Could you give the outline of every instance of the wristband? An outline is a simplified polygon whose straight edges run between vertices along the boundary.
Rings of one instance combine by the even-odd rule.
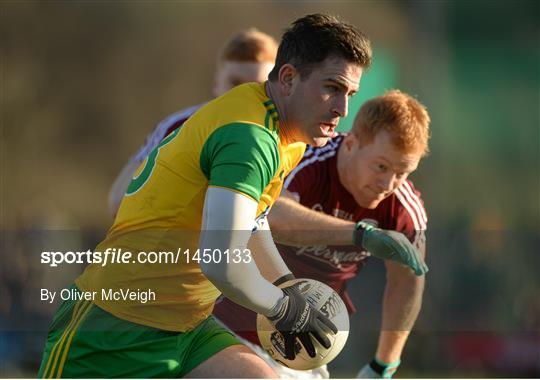
[[[291,280],[295,279],[295,277],[292,273],[288,273],[288,274],[282,276],[275,281],[274,280],[273,285],[278,286],[279,286],[288,281]]]
[[[373,229],[374,228],[372,225],[362,221],[360,221],[356,223],[353,235],[353,244],[359,247],[364,248],[363,243],[364,233]]]
[[[285,313],[288,305],[289,299],[288,295],[284,295],[283,297],[279,299],[274,307],[270,310],[266,316],[269,320],[273,321],[274,320],[281,319]]]
[[[281,298],[280,298],[276,304],[269,312],[266,316],[271,320],[278,319],[282,317],[285,312],[287,305],[288,301],[288,297],[289,296],[285,295]],[[286,282],[295,278],[291,272],[287,274],[282,276],[272,283],[274,286],[278,286]]]
[[[386,363],[381,361],[376,358],[374,358],[369,364],[369,365],[374,372],[380,375],[384,378],[391,378],[394,373],[401,362],[399,359],[396,361],[390,363]]]

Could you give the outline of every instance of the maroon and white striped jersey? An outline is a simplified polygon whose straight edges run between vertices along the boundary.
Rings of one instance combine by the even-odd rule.
[[[358,205],[351,194],[341,184],[337,170],[337,153],[345,135],[341,134],[322,148],[309,148],[298,166],[290,173],[284,184],[284,188],[291,192],[303,206],[342,219],[353,221],[363,220],[380,228],[402,232],[419,250],[424,248],[427,217],[420,194],[414,187],[411,181],[407,180],[374,209],[367,209]],[[355,308],[346,291],[347,281],[354,277],[365,263],[368,253],[354,246],[314,246],[294,247],[277,244],[278,248],[286,263],[296,277],[306,277],[316,279],[329,285],[341,295],[350,313],[354,312]]]
[[[420,194],[414,187],[411,181],[407,180],[391,195],[385,199],[374,209],[366,209],[359,206],[349,192],[344,188],[339,179],[337,169],[337,153],[345,134],[341,134],[320,148],[309,147],[300,163],[285,180],[284,188],[293,193],[299,203],[311,209],[346,220],[357,221],[364,220],[373,224],[380,228],[402,232],[420,250],[425,244],[425,233],[427,222],[427,217]],[[370,254],[354,246],[314,246],[294,247],[277,244],[278,249],[289,268],[297,278],[312,278],[326,283],[341,295],[351,315],[356,309],[346,291],[347,282],[356,276]],[[222,299],[215,307],[214,314],[234,331],[245,338],[258,344],[254,313],[235,304],[227,299]]]
[[[185,121],[204,105],[204,103],[202,104],[196,105],[170,115],[161,121],[147,137],[143,146],[131,157],[130,162],[143,162],[146,158],[168,134],[175,130],[183,125]]]

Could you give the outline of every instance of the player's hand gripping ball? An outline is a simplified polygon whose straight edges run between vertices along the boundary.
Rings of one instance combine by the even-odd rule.
[[[295,285],[300,293],[307,299],[308,303],[327,317],[338,329],[336,335],[328,329],[325,336],[330,341],[330,345],[327,349],[315,339],[310,339],[313,343],[316,353],[315,357],[311,357],[298,339],[294,343],[294,360],[286,359],[284,337],[265,316],[258,314],[257,319],[257,331],[261,345],[275,361],[295,370],[309,370],[319,367],[328,363],[338,355],[346,343],[349,332],[349,315],[343,300],[333,289],[321,282],[310,279],[294,279],[284,283],[279,287],[284,288]]]

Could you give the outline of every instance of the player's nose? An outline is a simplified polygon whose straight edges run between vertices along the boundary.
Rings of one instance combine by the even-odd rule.
[[[348,97],[346,96],[338,96],[340,97],[336,97],[333,106],[332,112],[335,116],[342,117],[346,117],[348,113]]]
[[[379,192],[388,192],[393,190],[395,184],[396,178],[396,176],[392,173],[387,173],[380,176],[379,177],[377,183]]]

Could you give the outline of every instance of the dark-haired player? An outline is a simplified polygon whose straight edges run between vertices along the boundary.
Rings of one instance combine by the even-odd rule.
[[[287,357],[294,359],[294,344],[298,339],[311,356],[315,356],[314,339],[327,348],[330,344],[327,335],[336,328],[323,314],[311,307],[303,296],[293,287],[279,288],[275,284],[291,275],[268,234],[251,233],[256,223],[263,227],[265,216],[281,192],[283,180],[302,158],[306,144],[322,146],[334,136],[338,121],[347,114],[348,98],[358,90],[363,69],[371,63],[370,43],[357,29],[330,16],[315,14],[298,19],[284,34],[269,81],[238,86],[202,107],[177,129],[160,142],[138,169],[122,200],[113,225],[95,250],[103,251],[110,247],[132,252],[188,252],[175,262],[150,263],[137,261],[107,265],[91,264],[75,282],[75,292],[96,293],[151,289],[157,296],[152,302],[142,303],[135,299],[112,300],[100,298],[64,301],[57,312],[48,335],[39,375],[45,377],[191,377],[250,378],[276,376],[272,369],[211,316],[215,300],[221,293],[242,306],[268,317],[285,338]],[[357,234],[377,245],[379,253],[384,253],[385,238],[365,225]],[[394,240],[397,255],[413,261],[410,245]],[[265,239],[254,261],[246,250],[247,242]],[[420,264],[415,269],[424,270]]]

